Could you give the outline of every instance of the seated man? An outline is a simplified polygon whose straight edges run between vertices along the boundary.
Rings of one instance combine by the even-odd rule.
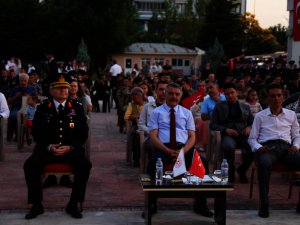
[[[234,166],[235,149],[239,148],[243,149],[243,163],[237,169],[241,183],[248,183],[246,173],[252,162],[253,156],[249,145],[248,144],[248,137],[250,133],[251,127],[253,121],[253,117],[251,112],[249,106],[243,103],[239,103],[237,97],[237,91],[235,85],[232,83],[227,83],[224,87],[224,93],[227,101],[216,103],[212,116],[210,124],[210,130],[216,130],[221,132],[221,152],[226,160],[227,159],[229,166],[229,181],[234,183],[235,177],[235,164]]]
[[[149,158],[150,158],[152,154],[153,146],[152,142],[150,141],[148,127],[150,121],[150,117],[154,109],[165,103],[165,91],[167,84],[167,83],[163,81],[159,81],[156,86],[156,97],[157,95],[155,102],[150,102],[144,105],[144,106],[140,115],[139,121],[138,124],[139,130],[144,131],[145,137],[145,139],[144,146]]]
[[[269,198],[268,200],[270,178],[273,164],[282,163],[294,170],[300,170],[300,152],[299,154],[300,141],[299,126],[295,112],[284,108],[282,108],[283,98],[282,90],[280,84],[271,84],[267,89],[267,100],[270,107],[256,114],[249,138],[249,143],[252,149],[256,154],[258,162],[258,172],[259,188],[260,206],[258,215],[261,217],[269,217]],[[300,214],[300,202],[298,202],[297,210]]]
[[[166,88],[166,103],[154,109],[150,118],[149,128],[150,134],[150,138],[154,145],[155,149],[155,153],[151,158],[148,165],[147,171],[153,178],[155,174],[156,162],[158,158],[162,159],[164,167],[170,165],[174,165],[178,156],[180,149],[183,148],[185,154],[186,166],[187,170],[191,165],[194,151],[195,137],[195,126],[192,114],[190,111],[179,105],[180,99],[182,95],[181,87],[175,83],[170,83]],[[209,217],[213,216],[213,214],[206,205],[206,200],[203,196],[196,199],[196,203],[194,206],[194,211],[204,216]],[[207,162],[203,158],[202,160],[207,172],[208,172]]]
[[[29,78],[28,74],[22,73],[20,74],[19,75],[19,85],[15,86],[10,93],[8,99],[8,104],[12,106],[11,107],[10,115],[8,119],[7,128],[7,140],[8,142],[12,141],[14,133],[15,133],[15,142],[17,139],[17,112],[21,109],[22,105],[22,97],[28,95],[32,93],[36,93],[36,91],[34,87],[28,84]]]
[[[24,169],[28,192],[28,203],[33,205],[25,219],[31,219],[36,217],[44,212],[42,201],[42,192],[41,183],[42,175],[45,165],[51,163],[66,163],[71,165],[74,173],[74,183],[70,200],[66,208],[66,212],[75,218],[81,218],[82,214],[77,206],[78,202],[83,202],[90,171],[92,165],[85,155],[83,146],[87,139],[88,135],[88,131],[87,120],[82,105],[74,100],[68,99],[68,93],[69,83],[65,82],[63,78],[56,82],[53,82],[50,86],[50,93],[53,99],[46,100],[37,107],[33,122],[32,134],[36,145],[32,155],[26,161],[24,165]]]

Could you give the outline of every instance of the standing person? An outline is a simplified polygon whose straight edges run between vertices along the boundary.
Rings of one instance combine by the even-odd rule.
[[[90,162],[85,156],[85,150],[83,146],[87,139],[88,135],[88,129],[86,116],[84,113],[82,105],[76,101],[68,99],[69,82],[65,82],[64,78],[60,78],[58,81],[54,82],[50,85],[50,93],[53,99],[46,100],[37,107],[33,123],[32,134],[36,145],[32,155],[26,161],[24,165],[25,178],[28,190],[28,203],[33,205],[25,217],[27,219],[32,219],[43,213],[44,209],[42,203],[42,192],[41,181],[43,170],[46,164],[51,163],[67,163],[71,165],[74,173],[74,182],[71,195],[70,200],[65,210],[69,214],[75,218],[82,218],[82,214],[78,208],[77,204],[84,201],[86,186],[89,176],[90,170],[92,166]]]
[[[164,166],[171,164],[175,165],[175,163],[181,148],[184,151],[187,171],[191,165],[194,151],[195,137],[195,127],[192,113],[187,109],[179,105],[180,100],[182,96],[182,91],[180,86],[175,83],[170,83],[166,88],[166,103],[153,110],[150,119],[149,128],[150,138],[155,148],[154,153],[149,162],[147,171],[153,178],[155,173],[155,167],[157,159],[161,158]],[[198,197],[194,206],[195,212],[207,217],[212,217],[213,213],[209,209],[206,204],[206,199],[202,197]],[[208,172],[208,168],[206,160],[203,159],[203,163],[207,172]]]
[[[259,191],[260,203],[258,215],[265,218],[269,216],[269,200],[268,196],[269,192],[269,185],[272,168],[273,165],[277,163],[283,163],[293,170],[300,170],[300,155],[299,151],[300,145],[300,132],[296,114],[292,111],[288,109],[282,108],[283,99],[284,99],[280,84],[273,83],[267,87],[267,100],[270,107],[256,114],[254,120],[249,138],[249,143],[253,152],[255,153],[258,161],[258,171]],[[297,208],[297,212],[300,213],[300,202],[298,202]]]
[[[117,88],[117,75],[122,74],[122,68],[119,64],[118,66],[116,59],[115,61],[114,59],[111,67],[109,71],[109,72],[111,76],[111,82],[110,86],[112,89],[112,95],[113,99],[117,105],[117,97],[116,99],[117,91],[118,91]]]
[[[221,133],[221,153],[228,162],[229,166],[229,181],[234,183],[235,177],[235,164],[234,166],[235,149],[238,148],[243,149],[243,162],[237,169],[239,177],[241,183],[247,183],[248,181],[246,175],[246,173],[251,164],[253,159],[253,155],[249,145],[247,141],[250,133],[252,122],[253,124],[253,116],[248,105],[239,102],[237,97],[238,95],[235,84],[231,83],[227,83],[224,87],[224,93],[227,101],[217,103],[213,111],[210,124],[210,129],[222,132]]]

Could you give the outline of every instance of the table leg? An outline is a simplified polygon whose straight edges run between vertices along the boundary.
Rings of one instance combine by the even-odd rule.
[[[216,193],[214,204],[214,215],[215,223],[218,225],[226,225],[226,191],[221,191]]]
[[[152,214],[151,207],[153,200],[153,198],[150,192],[145,192],[145,207],[144,211],[145,215],[145,224],[147,225],[151,225],[151,220]]]

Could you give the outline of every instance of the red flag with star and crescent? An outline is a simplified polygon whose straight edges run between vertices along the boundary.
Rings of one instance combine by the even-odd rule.
[[[202,179],[204,178],[205,174],[205,168],[199,155],[198,151],[195,150],[193,158],[193,161],[191,166],[189,170],[190,173]]]

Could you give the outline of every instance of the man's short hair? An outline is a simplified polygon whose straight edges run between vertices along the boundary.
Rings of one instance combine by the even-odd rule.
[[[237,90],[236,84],[231,82],[227,83],[226,83],[223,88],[224,90],[232,88],[236,90]]]
[[[277,83],[270,83],[272,84],[268,85],[267,89],[267,93],[270,93],[268,92],[272,89],[282,89],[281,85]]]
[[[169,84],[165,81],[159,81],[156,85],[156,91],[158,87],[160,84]]]
[[[182,88],[179,84],[172,82],[168,84],[166,88],[167,91],[169,88],[177,88],[181,90],[182,92]]]
[[[28,74],[24,73],[20,73],[19,75],[19,79],[24,78],[26,78],[28,81],[29,77]]]

